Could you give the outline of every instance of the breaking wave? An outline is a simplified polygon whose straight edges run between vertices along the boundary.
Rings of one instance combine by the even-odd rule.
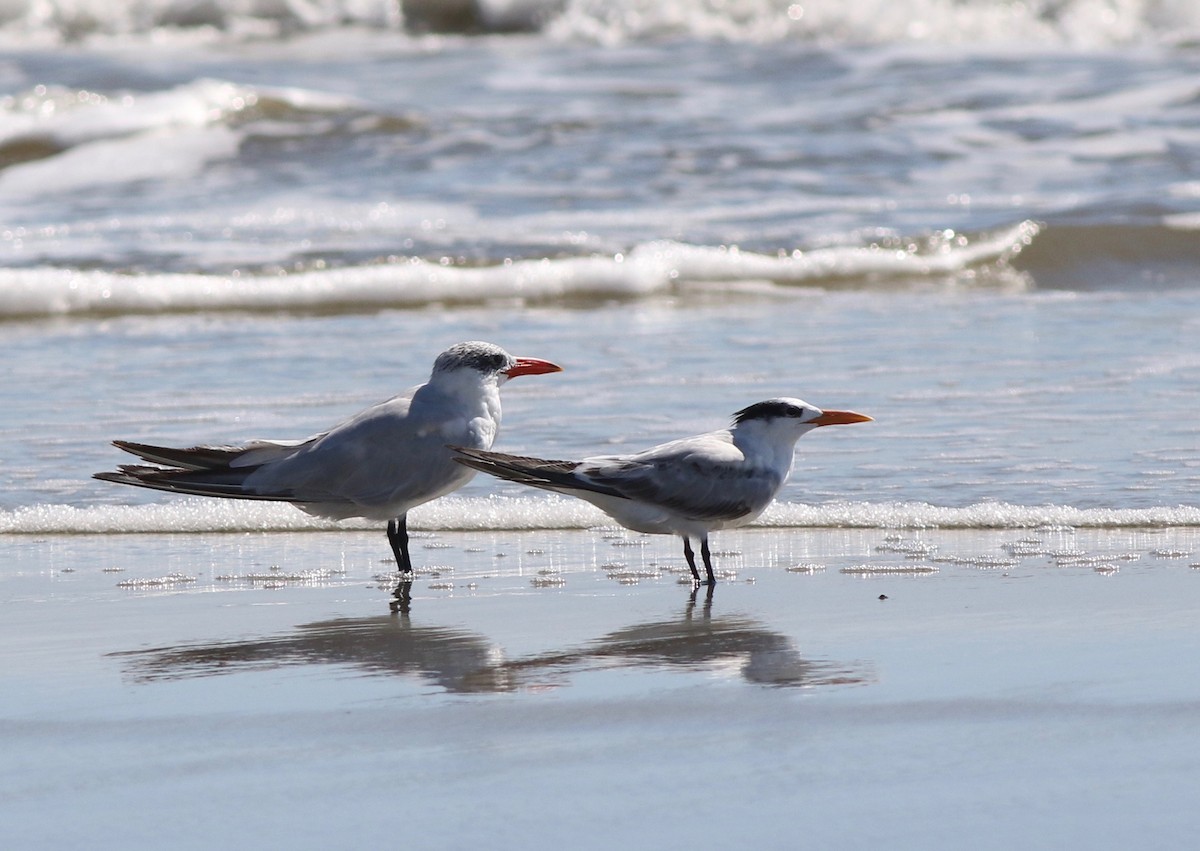
[[[713,247],[658,241],[639,245],[627,253],[602,256],[508,260],[492,265],[463,266],[410,257],[393,263],[288,274],[133,274],[57,268],[0,269],[0,319],[80,314],[107,315],[224,310],[301,311],[423,306],[440,303],[476,303],[515,299],[534,302],[634,297],[675,292],[689,287],[731,291],[777,287],[867,286],[890,282],[934,279],[956,285],[986,284],[1025,288],[1027,279],[1008,262],[1034,240],[1039,226],[1027,220],[998,233],[970,237],[945,231],[928,238],[766,255],[727,246]]]

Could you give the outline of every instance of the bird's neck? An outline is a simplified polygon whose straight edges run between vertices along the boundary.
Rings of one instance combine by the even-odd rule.
[[[440,430],[444,442],[484,449],[490,448],[500,425],[501,413],[499,391],[496,382],[474,377],[469,381],[460,376],[439,376],[439,380],[432,380],[417,392],[426,402],[420,406],[425,416],[432,417],[426,427]]]
[[[499,422],[501,415],[500,395],[497,382],[475,374],[446,375],[437,384],[438,391],[458,403],[463,410],[469,411],[475,416],[484,416]]]
[[[747,423],[734,427],[731,431],[732,441],[749,463],[778,471],[785,476],[792,466],[795,446],[800,435],[792,433],[783,434],[755,423]]]

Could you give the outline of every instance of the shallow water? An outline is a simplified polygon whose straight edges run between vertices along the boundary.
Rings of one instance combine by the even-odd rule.
[[[497,447],[556,458],[637,449],[674,437],[723,426],[732,412],[756,400],[791,394],[822,406],[867,411],[877,422],[814,433],[798,443],[796,468],[781,501],[819,510],[794,516],[800,525],[846,522],[857,512],[879,524],[928,521],[926,506],[976,509],[980,525],[1003,520],[990,502],[1025,506],[1028,523],[1058,522],[1053,514],[1036,515],[1037,506],[1092,510],[1161,510],[1158,521],[1194,522],[1194,496],[1200,486],[1200,424],[1192,414],[1200,361],[1190,342],[1200,329],[1200,300],[1191,290],[1155,294],[941,294],[822,293],[776,298],[722,296],[691,301],[665,300],[577,309],[476,309],[305,317],[215,316],[47,322],[13,329],[0,344],[14,368],[0,393],[7,421],[0,457],[12,478],[2,497],[7,531],[68,532],[77,527],[120,529],[109,506],[172,500],[90,480],[89,475],[122,460],[108,439],[227,442],[254,437],[303,437],[425,378],[425,359],[461,337],[497,340],[514,352],[554,359],[566,367],[564,374],[521,379],[505,387],[505,421]],[[209,505],[216,528],[241,515],[254,527],[262,518],[303,517],[292,508]],[[538,500],[511,503],[489,522],[504,529],[539,524]],[[427,506],[436,526],[472,525],[469,508]],[[478,479],[461,493],[468,500],[529,493]],[[548,524],[588,525],[598,518],[582,505],[572,513],[552,512]],[[197,525],[186,515],[162,515],[158,529]],[[37,504],[42,514],[14,514]]]

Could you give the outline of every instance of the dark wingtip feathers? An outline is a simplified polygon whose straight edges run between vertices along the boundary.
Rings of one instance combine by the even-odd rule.
[[[244,452],[245,447],[227,446],[194,446],[186,448],[166,447],[122,440],[114,440],[111,445],[151,463],[160,464],[180,470],[198,471],[227,469],[232,461]]]

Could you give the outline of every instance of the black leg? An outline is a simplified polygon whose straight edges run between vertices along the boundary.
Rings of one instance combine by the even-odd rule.
[[[716,583],[710,555],[709,545],[707,535],[701,541],[701,554],[707,574],[707,584],[712,588]]]
[[[694,582],[698,585],[700,582],[699,574],[696,566],[694,553],[691,547],[689,537],[683,536],[684,553],[693,577]]]
[[[406,514],[388,522],[387,533],[399,571],[403,574],[412,574],[412,565],[408,550],[408,536],[406,524]]]

